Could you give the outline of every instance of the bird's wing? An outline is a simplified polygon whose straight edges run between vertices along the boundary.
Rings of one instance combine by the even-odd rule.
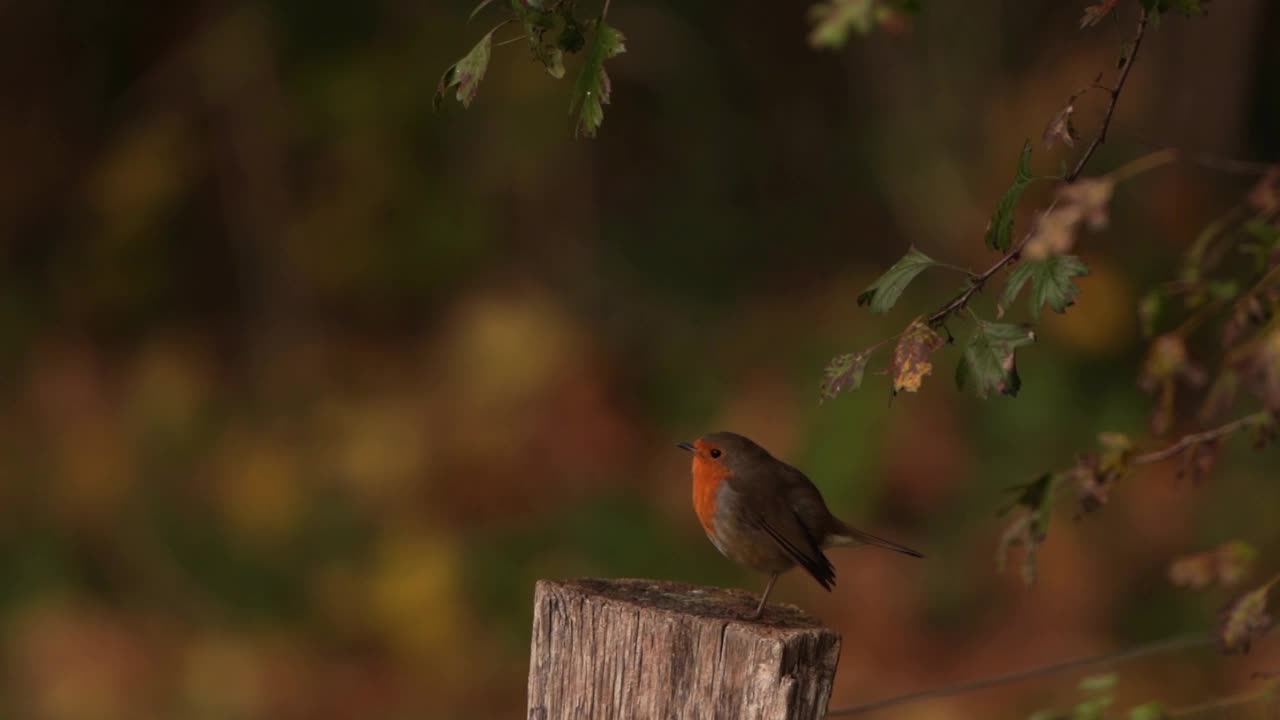
[[[789,556],[826,589],[830,590],[835,584],[834,568],[821,549],[819,542],[800,517],[796,514],[788,500],[788,488],[731,476],[727,481],[735,492],[743,496],[744,502],[740,503],[746,521],[764,532]],[[750,508],[769,508],[765,513]]]

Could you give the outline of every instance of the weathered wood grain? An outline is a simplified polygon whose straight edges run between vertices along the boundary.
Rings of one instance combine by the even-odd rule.
[[[578,580],[537,582],[528,691],[528,720],[660,720],[675,719],[756,720],[817,720],[825,715],[839,653],[840,636],[792,606],[770,605],[760,621],[747,621],[759,598],[744,591],[644,580]]]

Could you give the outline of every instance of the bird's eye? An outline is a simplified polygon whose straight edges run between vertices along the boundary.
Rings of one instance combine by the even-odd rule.
[[[721,450],[717,449],[713,449],[709,451],[712,458],[719,458],[722,454]]]

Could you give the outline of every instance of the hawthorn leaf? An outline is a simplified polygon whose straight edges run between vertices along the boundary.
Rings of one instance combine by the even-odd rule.
[[[928,358],[945,344],[945,340],[921,319],[916,319],[902,334],[894,350],[891,363],[894,393],[904,390],[908,392],[917,392],[921,386],[923,379],[932,372],[932,365]]]
[[[870,286],[857,297],[858,306],[869,304],[873,313],[884,313],[891,309],[907,286],[913,279],[926,269],[940,264],[913,247]]]
[[[1043,133],[1043,139],[1046,149],[1051,148],[1056,142],[1060,142],[1069,147],[1073,147],[1075,141],[1079,136],[1072,122],[1071,118],[1074,111],[1074,98],[1053,117]]]
[[[1035,332],[1023,326],[985,321],[977,319],[973,334],[969,337],[964,352],[964,371],[957,371],[957,384],[963,385],[972,379],[974,389],[979,397],[987,398],[993,391],[1015,397],[1021,384],[1016,367],[1015,351],[1019,348],[1035,341]]]
[[[570,114],[577,114],[574,136],[594,137],[603,121],[603,106],[610,102],[611,92],[611,82],[605,66],[605,61],[625,52],[625,37],[621,32],[606,23],[603,17],[596,21],[594,35],[588,48],[585,62],[576,82],[570,105]]]
[[[1177,558],[1171,564],[1168,572],[1170,581],[1176,586],[1189,588],[1195,590],[1201,590],[1213,585],[1228,587],[1236,584],[1245,577],[1257,555],[1256,549],[1242,541],[1232,541],[1221,545],[1214,549]]]
[[[1272,329],[1264,335],[1252,341],[1242,349],[1241,356],[1237,363],[1242,372],[1245,383],[1262,402],[1266,408],[1274,413],[1280,413],[1280,324],[1273,323]]]
[[[1024,583],[1028,586],[1034,584],[1037,573],[1037,553],[1046,538],[1051,516],[1053,493],[1059,478],[1047,472],[1031,482],[1009,489],[1019,493],[1015,501],[1001,511],[1001,515],[1014,512],[1014,517],[1001,536],[996,555],[997,567],[1001,573],[1006,569],[1010,552],[1015,546],[1024,548],[1022,572]]]
[[[851,353],[838,356],[831,361],[824,371],[824,380],[820,387],[820,401],[835,398],[840,393],[847,390],[855,390],[860,387],[871,352],[867,350],[860,353]]]
[[[1132,440],[1122,433],[1104,432],[1099,434],[1098,439],[1101,451],[1080,456],[1069,474],[1075,479],[1078,485],[1079,512],[1083,515],[1093,512],[1105,505],[1108,499],[1111,488],[1128,473],[1133,450]]]
[[[1032,150],[1031,141],[1026,141],[1020,154],[1014,181],[1001,198],[988,224],[985,236],[986,243],[992,250],[1007,251],[1012,244],[1013,214],[1021,196],[1033,179],[1030,169],[1030,161]]]
[[[1145,392],[1158,395],[1157,404],[1151,418],[1151,429],[1154,434],[1162,435],[1171,427],[1174,417],[1176,386],[1180,382],[1194,388],[1202,386],[1207,380],[1206,372],[1190,360],[1185,340],[1177,331],[1158,336],[1152,343],[1138,379],[1138,386]]]
[[[1198,415],[1199,419],[1206,424],[1226,414],[1234,404],[1240,385],[1240,375],[1230,367],[1221,371],[1208,390]]]
[[[1056,312],[1063,313],[1074,302],[1080,291],[1071,278],[1087,275],[1088,269],[1084,262],[1075,256],[1053,255],[1042,259],[1022,261],[1010,275],[1000,303],[1001,309],[1011,305],[1027,281],[1031,280],[1030,306],[1032,317],[1038,321],[1042,307],[1047,304]]]
[[[1113,10],[1119,0],[1103,0],[1097,4],[1089,6],[1085,8],[1084,14],[1080,22],[1080,29],[1084,29],[1096,25],[1108,14]]]
[[[1267,612],[1269,591],[1280,581],[1279,575],[1265,584],[1241,596],[1225,608],[1222,614],[1217,636],[1222,650],[1228,654],[1247,653],[1253,641],[1261,637],[1272,625],[1273,619]]]
[[[838,49],[843,47],[852,33],[866,35],[878,28],[900,31],[906,27],[907,15],[919,11],[920,0],[825,0],[810,7],[809,16],[812,27],[808,39],[810,46],[816,49]]]
[[[478,85],[485,75],[491,54],[493,30],[491,30],[461,59],[446,69],[440,80],[433,98],[433,109],[438,110],[442,105],[449,88],[457,87],[456,98],[464,108],[468,108],[478,92]]]

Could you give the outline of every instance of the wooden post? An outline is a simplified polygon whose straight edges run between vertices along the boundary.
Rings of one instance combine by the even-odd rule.
[[[538,581],[536,588],[528,693],[528,720],[819,720],[825,715],[839,654],[840,636],[793,606],[770,605],[760,621],[747,621],[759,597],[749,592],[657,581],[580,579],[565,581]]]

